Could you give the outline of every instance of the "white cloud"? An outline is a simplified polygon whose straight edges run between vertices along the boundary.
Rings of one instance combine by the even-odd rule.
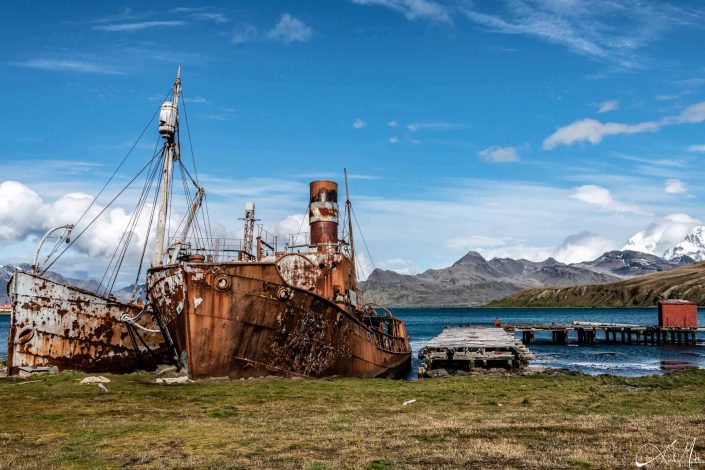
[[[594,119],[586,118],[560,128],[543,141],[543,149],[552,149],[560,145],[570,145],[576,142],[587,141],[593,144],[600,143],[605,136],[624,134],[632,134],[650,131],[655,131],[659,129],[659,124],[654,122],[645,122],[631,125],[618,123],[603,123]]]
[[[604,210],[618,212],[629,212],[639,214],[645,214],[639,208],[621,203],[615,200],[610,191],[606,188],[595,185],[584,185],[575,188],[571,197],[587,204],[595,205]]]
[[[705,121],[705,101],[688,106],[675,118],[665,118],[665,123],[669,123],[672,119],[679,123],[697,123]]]
[[[389,137],[388,142],[392,144],[397,144],[399,142],[399,138],[396,136],[391,136],[393,137]]]
[[[698,123],[705,120],[705,101],[688,106],[677,115],[664,117],[657,121],[650,121],[633,124],[616,123],[612,122],[605,123],[589,118],[579,120],[558,129],[543,141],[543,149],[552,149],[560,145],[570,145],[577,142],[587,141],[593,144],[599,144],[606,136],[626,134],[633,134],[658,131],[663,126]]]
[[[490,162],[500,163],[503,162],[515,162],[519,160],[519,157],[515,148],[513,147],[505,147],[493,146],[478,152],[479,156]]]
[[[234,26],[231,38],[231,42],[234,44],[241,44],[257,40],[259,37],[259,33],[256,27],[248,23],[240,23]]]
[[[421,271],[419,268],[412,260],[403,258],[392,258],[384,260],[377,263],[377,267],[381,269],[394,271],[400,274],[404,274],[411,275],[416,274]]]
[[[73,230],[73,237],[76,241],[74,245],[75,249],[92,257],[101,257],[112,256],[132,215],[118,206],[101,213],[105,207],[95,204],[88,209],[93,198],[87,194],[77,193],[69,193],[50,203],[45,202],[37,193],[24,184],[14,181],[5,181],[0,186],[0,244],[10,244],[20,242],[31,234],[40,235],[49,230],[70,223],[76,223],[84,212],[88,210],[81,223]],[[148,214],[152,211],[147,206],[141,215],[141,223],[137,224],[127,255],[136,259],[147,235],[146,231]],[[95,220],[89,227],[88,222]]]
[[[665,183],[664,189],[666,193],[671,194],[681,194],[687,192],[687,188],[685,184],[681,180],[677,179],[668,179]]]
[[[691,231],[695,227],[702,223],[698,220],[693,218],[687,214],[681,213],[674,213],[652,223],[645,229],[633,235],[624,246],[621,250],[630,250],[653,254],[659,256],[663,256],[666,251],[682,241]]]
[[[470,235],[468,236],[461,236],[452,238],[447,241],[446,244],[449,248],[466,250],[471,251],[478,251],[484,248],[495,248],[507,245],[505,240],[497,238],[479,235]]]
[[[52,58],[41,58],[37,59],[31,59],[26,61],[14,63],[14,65],[28,68],[51,71],[64,71],[94,74],[113,75],[121,75],[125,73],[112,67],[85,61],[68,59]]]
[[[199,12],[191,14],[192,18],[199,21],[208,21],[216,23],[226,23],[230,21],[230,20],[225,14],[216,12]]]
[[[464,123],[446,122],[431,122],[427,123],[412,123],[407,125],[408,130],[413,133],[422,130],[453,130],[462,129],[468,127],[468,125]]]
[[[186,101],[191,103],[198,104],[205,104],[209,102],[208,100],[203,97],[199,96],[197,96],[193,98],[185,98]]]
[[[306,236],[309,232],[308,215],[300,214],[291,214],[281,220],[276,222],[270,230],[273,234],[277,236],[280,245],[283,246],[283,244],[289,242],[289,236],[294,235],[294,244],[302,244],[306,242]]]
[[[359,118],[356,118],[353,123],[352,126],[354,129],[360,129],[366,127],[367,123]]]
[[[599,104],[598,109],[598,113],[604,113],[616,110],[619,108],[619,102],[615,100],[609,100],[611,101],[606,101]]]
[[[605,252],[613,250],[617,247],[613,242],[593,233],[587,232],[582,232],[567,237],[559,247],[553,252],[553,257],[559,261],[568,264],[594,260]]]
[[[170,20],[165,21],[147,21],[99,25],[95,25],[91,28],[95,30],[115,32],[130,31],[136,31],[153,28],[182,26],[186,23],[184,21]]]
[[[534,37],[566,48],[575,53],[613,64],[621,68],[631,69],[644,68],[648,61],[640,56],[639,51],[646,45],[662,36],[667,30],[686,24],[698,24],[701,15],[689,9],[662,3],[645,3],[638,0],[626,0],[615,2],[611,0],[570,1],[544,0],[518,0],[501,2],[465,2],[460,4],[458,11],[471,21],[492,32],[506,34],[520,34]]]
[[[390,127],[395,128],[399,126],[399,125],[398,121],[394,120],[392,120],[387,123],[387,125]]]
[[[688,147],[688,151],[690,152],[699,153],[705,153],[705,144],[696,144]]]
[[[423,19],[438,22],[451,23],[450,8],[440,3],[430,0],[352,0],[354,3],[362,5],[377,5],[389,8],[402,14],[409,20]]]
[[[304,42],[308,40],[313,36],[313,30],[302,21],[286,13],[285,13],[271,31],[268,31],[266,35],[268,39],[286,44],[289,44],[293,42]]]
[[[38,194],[23,184],[16,181],[6,181],[0,184],[0,244],[11,243],[22,239],[31,233],[40,231],[41,227],[38,215],[44,208],[43,202]]]

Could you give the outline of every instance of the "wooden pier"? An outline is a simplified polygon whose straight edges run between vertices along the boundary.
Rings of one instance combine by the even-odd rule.
[[[570,340],[569,332],[575,331],[578,345],[587,345],[596,344],[601,341],[608,344],[663,345],[667,344],[682,345],[697,345],[697,332],[705,331],[703,327],[695,328],[649,326],[632,324],[589,322],[576,321],[571,324],[511,324],[501,325],[506,332],[522,332],[522,342],[527,345],[534,343],[536,332],[551,332],[551,342],[558,344],[568,344]]]
[[[488,369],[492,368],[517,369],[525,367],[533,356],[529,349],[511,333],[501,328],[473,327],[446,327],[440,335],[432,339],[419,353],[419,357],[422,361],[419,371],[419,377],[433,377],[456,374],[463,375],[472,371],[477,368]]]

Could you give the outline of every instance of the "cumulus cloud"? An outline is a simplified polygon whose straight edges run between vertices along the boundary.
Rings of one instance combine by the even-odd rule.
[[[399,126],[399,125],[398,121],[394,120],[392,120],[387,123],[387,125],[390,127],[395,128]]]
[[[659,256],[663,256],[666,251],[682,241],[691,231],[695,227],[701,224],[700,221],[684,213],[674,213],[652,223],[645,229],[633,235],[622,248],[622,250],[630,250],[653,254]]]
[[[286,44],[289,44],[293,42],[306,42],[312,37],[313,33],[312,29],[303,22],[287,13],[285,13],[280,20],[266,35],[268,39]]]
[[[554,258],[559,261],[568,264],[594,260],[605,252],[617,248],[613,242],[595,234],[586,231],[566,237],[562,244],[557,248],[553,254]]]
[[[681,180],[677,179],[668,179],[665,183],[664,189],[666,193],[671,194],[681,194],[687,192],[687,188],[685,184]]]
[[[21,183],[14,181],[6,181],[0,184],[0,244],[10,243],[21,240],[30,234],[39,232],[42,228],[42,224],[37,222],[38,215],[43,212],[45,207],[41,198],[37,193]]]
[[[306,242],[309,231],[308,214],[292,214],[277,222],[270,228],[268,226],[268,230],[278,237],[278,240],[281,245],[290,241],[289,239],[290,235],[294,235],[294,240],[292,241],[296,244],[302,244]]]
[[[119,207],[110,209],[100,214],[104,207],[96,204],[89,208],[93,198],[84,193],[69,193],[50,203],[46,202],[34,191],[24,184],[14,181],[5,181],[0,186],[0,244],[10,244],[23,241],[27,236],[34,234],[39,236],[48,230],[70,223],[76,223],[84,212],[88,211],[74,231],[74,239],[81,232],[85,231],[73,246],[80,251],[93,257],[103,257],[112,255],[127,227],[132,214]],[[142,218],[135,228],[135,233],[126,255],[133,256],[139,253],[146,237],[147,218],[151,208],[147,207],[142,214]],[[95,220],[89,227],[88,222]]]
[[[604,113],[616,110],[619,108],[619,102],[616,100],[611,100],[600,103],[598,107],[598,113]]]
[[[393,137],[389,137],[388,142],[392,144],[397,144],[399,142],[399,138],[396,136],[391,136]]]
[[[498,163],[515,162],[519,160],[518,153],[514,147],[505,147],[493,146],[478,152],[478,155],[485,159],[486,161]]]
[[[364,128],[367,124],[367,123],[359,118],[356,118],[353,122],[352,127],[355,129],[359,129]]]
[[[687,148],[689,152],[700,153],[705,153],[705,144],[694,144],[696,145],[691,145]]]
[[[639,214],[644,214],[639,208],[618,202],[607,188],[595,185],[584,185],[575,188],[571,196],[573,198],[585,203],[597,206],[604,210],[619,212],[629,212]]]

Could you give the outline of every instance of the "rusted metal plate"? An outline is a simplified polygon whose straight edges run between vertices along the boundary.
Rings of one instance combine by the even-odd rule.
[[[331,261],[337,258],[325,255],[313,265],[301,257],[281,256],[278,263],[185,263],[179,266],[152,268],[148,276],[148,296],[163,317],[175,319],[173,313],[178,307],[177,299],[183,299],[183,309],[178,321],[171,321],[172,335],[179,338],[179,354],[186,354],[190,377],[218,376],[243,377],[269,375],[320,377],[336,375],[367,377],[391,375],[408,367],[411,351],[403,322],[393,318],[377,319],[376,324],[347,305],[338,304],[320,294],[317,285],[321,278],[335,279],[329,274],[339,269]],[[172,281],[179,271],[183,281],[181,294],[174,293]],[[285,281],[280,272],[298,273],[291,276],[293,284]]]
[[[9,288],[13,306],[8,346],[8,365],[10,374],[16,373],[19,367],[33,367],[56,366],[60,369],[70,369],[92,371],[126,372],[141,367],[150,369],[166,358],[162,335],[133,328],[132,335],[125,323],[119,319],[124,315],[134,317],[141,311],[140,307],[123,303],[37,275],[16,270]],[[150,315],[143,315],[138,324],[149,329],[158,329],[154,320]]]

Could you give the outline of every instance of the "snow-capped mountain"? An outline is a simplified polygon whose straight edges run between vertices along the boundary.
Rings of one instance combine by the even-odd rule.
[[[697,261],[701,261],[705,260],[705,226],[697,226],[686,236],[684,240],[677,244],[672,248],[665,251],[663,257],[670,260],[671,259],[683,256],[687,256]]]
[[[630,238],[624,246],[621,251],[636,251],[661,256],[677,244],[683,241],[690,232],[701,224],[698,220],[691,217],[686,214],[678,213],[673,213],[649,225],[646,229],[635,234]]]

